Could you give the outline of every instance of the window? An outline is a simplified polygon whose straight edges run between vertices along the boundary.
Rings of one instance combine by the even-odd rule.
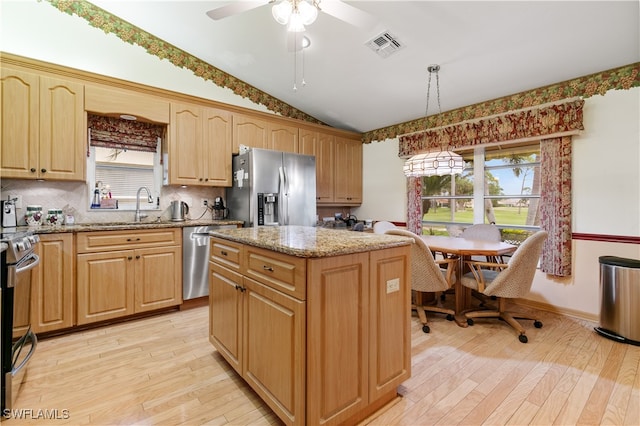
[[[154,200],[160,195],[162,176],[162,168],[159,164],[159,153],[97,147],[90,147],[89,172],[90,203],[93,198],[93,192],[97,185],[101,198],[108,197],[111,193],[111,198],[117,200],[118,210],[136,210],[136,197],[138,189],[143,186],[149,189]],[[148,203],[147,194],[143,190],[140,200],[140,208],[144,210],[152,210],[157,208],[157,203]]]
[[[433,176],[423,178],[423,233],[444,234],[452,233],[474,223],[495,223],[502,231],[503,240],[518,244],[539,227],[540,169],[540,148],[538,143],[519,146],[500,146],[477,148],[472,152],[461,153],[465,161],[465,168],[462,174],[451,176]]]

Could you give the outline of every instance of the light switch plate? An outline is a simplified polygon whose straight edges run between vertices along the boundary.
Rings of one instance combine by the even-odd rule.
[[[386,293],[388,294],[390,293],[399,291],[400,287],[400,282],[399,278],[394,278],[396,279],[387,280],[386,285]]]

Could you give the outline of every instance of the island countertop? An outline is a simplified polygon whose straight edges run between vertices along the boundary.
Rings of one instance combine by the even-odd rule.
[[[378,250],[411,244],[413,239],[398,236],[329,229],[317,227],[291,226],[264,226],[260,227],[242,228],[211,231],[212,236],[291,255],[304,258],[317,257],[324,257]]]

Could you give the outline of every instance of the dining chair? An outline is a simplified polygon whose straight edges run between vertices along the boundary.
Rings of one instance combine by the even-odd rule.
[[[481,303],[479,310],[473,310],[465,313],[468,325],[474,325],[474,318],[498,318],[505,321],[518,332],[520,342],[527,343],[528,339],[522,326],[516,319],[533,320],[536,328],[542,328],[542,323],[535,318],[516,316],[506,311],[506,300],[525,296],[530,290],[541,253],[543,244],[548,235],[547,231],[539,231],[528,237],[516,250],[508,263],[501,263],[477,261],[466,261],[471,271],[461,276],[461,284],[484,295],[495,297],[498,306],[490,306],[485,302]]]
[[[436,261],[431,251],[420,236],[410,231],[399,229],[389,229],[384,233],[390,235],[396,235],[408,237],[413,239],[411,258],[412,298],[412,309],[415,309],[422,324],[422,330],[425,334],[430,332],[426,311],[445,314],[447,320],[452,321],[454,317],[455,311],[442,306],[437,294],[450,289],[454,282],[455,266],[457,259],[445,259]],[[423,296],[419,293],[434,293],[433,304],[426,305],[422,304]],[[440,267],[446,264],[446,268]]]
[[[464,229],[460,235],[463,238],[472,240],[491,241],[498,242],[502,240],[501,231],[495,224],[482,224],[474,224]],[[486,256],[486,262],[504,263],[503,257]],[[475,256],[472,260],[482,260],[476,257]]]
[[[379,234],[383,234],[388,230],[398,228],[392,222],[386,221],[378,221],[374,223],[373,228],[373,232]]]

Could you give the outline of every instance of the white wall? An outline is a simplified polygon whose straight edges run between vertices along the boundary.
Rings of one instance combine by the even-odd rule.
[[[583,134],[574,138],[573,149],[573,232],[593,234],[632,236],[640,236],[640,120],[640,87],[624,91],[610,91],[604,96],[595,96],[585,100],[584,121],[585,130]],[[610,255],[640,259],[640,245],[576,240],[573,243],[573,272],[571,277],[559,279],[538,272],[528,299],[535,303],[551,305],[564,312],[594,320],[599,317],[599,256]],[[364,176],[372,182],[365,181],[364,192],[364,202],[357,216],[391,220],[406,221],[406,192],[401,160],[397,158],[398,138],[365,145]],[[615,155],[620,159],[615,162],[611,160]]]
[[[165,89],[265,112],[270,112],[264,107],[232,93],[229,89],[219,87],[194,75],[191,71],[178,68],[166,60],[162,60],[148,53],[141,47],[124,42],[112,34],[105,34],[102,30],[92,27],[84,19],[61,12],[46,1],[30,0],[12,1],[0,0],[0,50],[10,53],[151,86]]]

